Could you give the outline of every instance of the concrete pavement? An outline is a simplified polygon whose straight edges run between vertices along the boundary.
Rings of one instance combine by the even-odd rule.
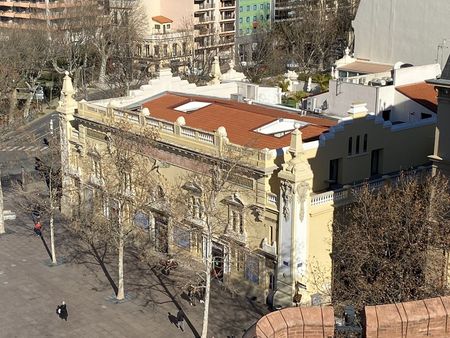
[[[196,331],[201,332],[203,309],[202,303],[192,308],[181,295],[180,281],[171,280],[156,276],[149,270],[137,274],[131,271],[140,270],[129,262],[125,264],[125,287],[132,296],[130,301],[118,304],[111,301],[112,288],[100,267],[93,262],[85,260],[83,264],[67,262],[61,265],[53,267],[48,266],[48,256],[40,239],[33,234],[31,221],[11,204],[12,196],[7,195],[6,207],[18,213],[18,218],[14,221],[8,221],[6,225],[9,233],[0,237],[0,337],[119,337],[196,337]],[[220,290],[213,290],[211,305],[209,337],[238,337],[262,315],[258,312],[264,309],[243,298],[232,298]],[[184,334],[170,321],[169,314],[175,315],[180,307],[185,311],[192,327],[186,325]],[[56,307],[64,299],[68,305],[69,319],[66,323],[59,319],[55,312]],[[66,246],[64,234],[59,234],[57,242],[58,255],[63,254]],[[106,266],[115,280],[115,260],[111,259]],[[184,277],[182,271],[175,271],[170,277],[176,279]]]

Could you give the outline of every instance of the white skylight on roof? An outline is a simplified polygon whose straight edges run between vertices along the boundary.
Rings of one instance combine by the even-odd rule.
[[[294,129],[303,127],[309,124],[309,123],[292,119],[285,119],[281,118],[277,120],[256,129],[253,131],[263,134],[268,135],[272,135],[276,137],[281,137],[294,130]]]
[[[195,111],[199,109],[203,108],[211,104],[211,103],[196,101],[192,101],[177,107],[174,109],[181,112],[190,112]]]

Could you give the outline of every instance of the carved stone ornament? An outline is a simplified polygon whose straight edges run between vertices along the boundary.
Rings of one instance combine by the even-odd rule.
[[[302,182],[298,184],[297,189],[297,195],[298,201],[300,208],[300,220],[303,222],[305,214],[305,203],[309,187],[308,183],[304,182]]]
[[[287,219],[288,221],[291,208],[292,198],[294,191],[292,183],[291,183],[287,181],[282,181],[281,186],[281,195],[283,202],[283,208],[282,212],[285,219],[286,221]]]

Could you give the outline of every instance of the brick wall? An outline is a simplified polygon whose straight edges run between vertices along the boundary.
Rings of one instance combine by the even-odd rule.
[[[443,338],[450,337],[450,297],[440,297],[423,300],[401,303],[370,306],[365,306],[363,327],[364,337],[369,338],[415,338],[427,336]],[[327,338],[334,337],[334,311],[331,307],[292,307],[273,312],[263,317],[245,334],[243,338]]]

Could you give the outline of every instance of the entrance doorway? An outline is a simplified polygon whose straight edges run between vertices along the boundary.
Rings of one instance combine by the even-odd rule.
[[[224,269],[224,246],[218,243],[214,242],[212,244],[212,266],[211,273],[212,277],[217,279],[222,282],[223,282]]]
[[[168,217],[160,214],[156,214],[158,215],[155,215],[155,249],[160,252],[164,253],[168,253]]]

